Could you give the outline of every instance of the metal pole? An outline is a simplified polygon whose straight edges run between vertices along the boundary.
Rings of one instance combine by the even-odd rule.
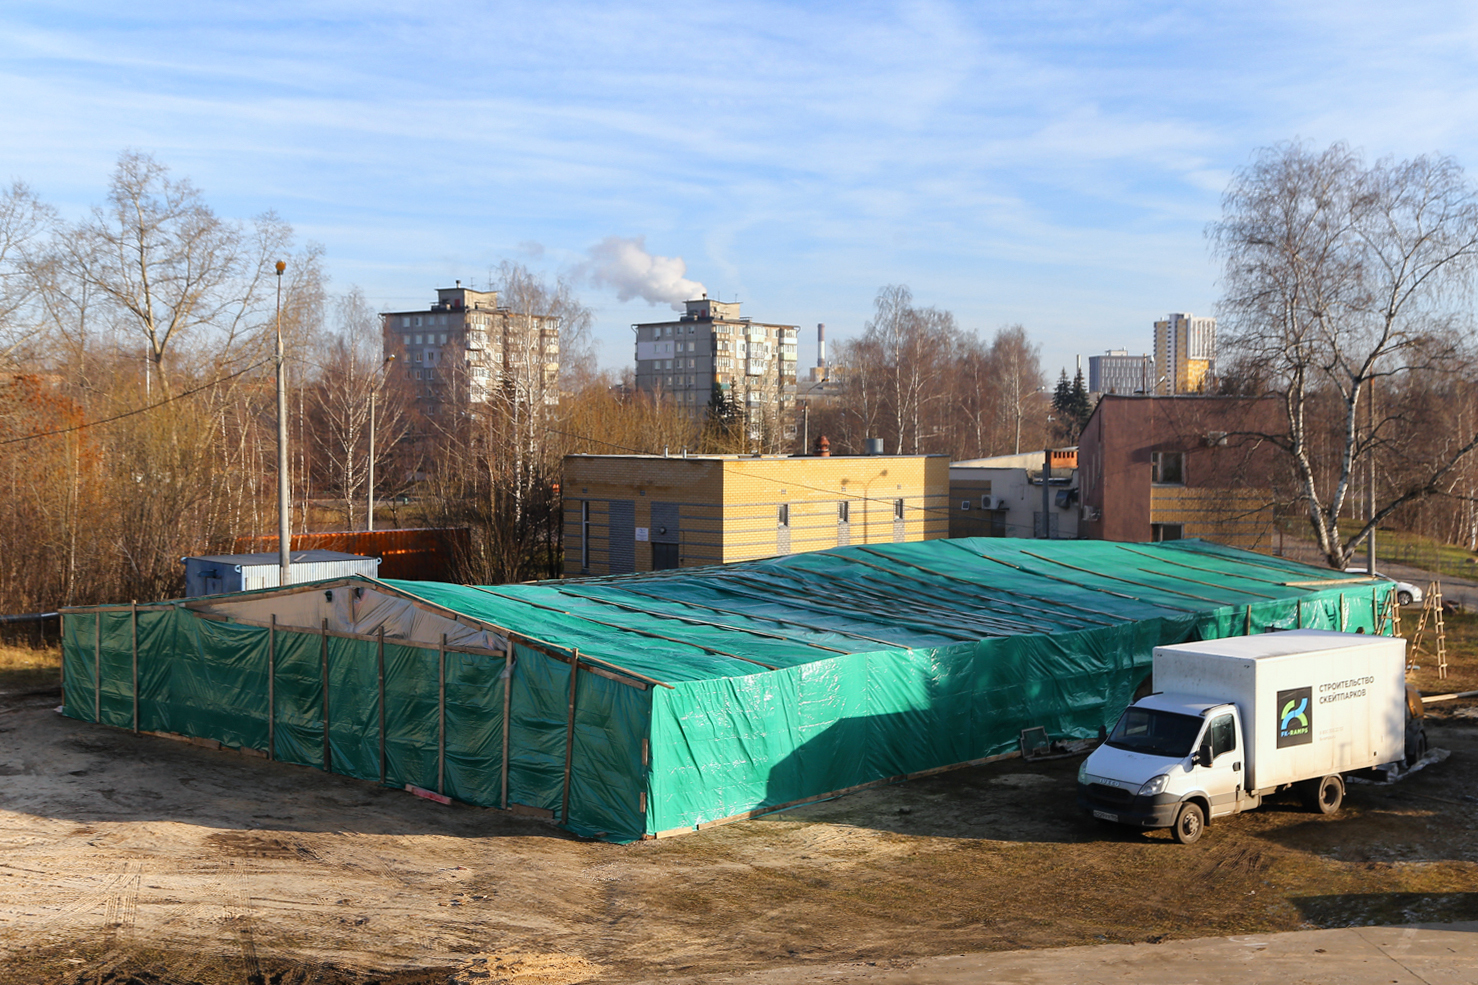
[[[369,399],[369,423],[368,446],[367,481],[368,488],[367,497],[367,511],[366,532],[372,532],[374,520],[375,448],[375,391],[372,386]]]
[[[284,587],[291,583],[290,567],[291,531],[288,434],[286,373],[281,322],[281,278],[286,266],[285,261],[277,261],[276,266],[277,301],[275,366],[276,371],[278,468],[279,554],[279,584]]]
[[[1370,431],[1370,445],[1367,464],[1368,468],[1368,490],[1367,519],[1372,522],[1375,516],[1376,472],[1374,457],[1375,413],[1375,402],[1374,379],[1369,380],[1368,409],[1368,416]],[[1367,574],[1374,578],[1376,567],[1376,528],[1372,525],[1368,535],[1367,548]]]

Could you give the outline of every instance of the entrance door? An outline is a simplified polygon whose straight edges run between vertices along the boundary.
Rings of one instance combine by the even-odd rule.
[[[659,543],[655,542],[651,544],[652,558],[651,570],[660,570],[675,569],[679,567],[679,545],[674,543]]]

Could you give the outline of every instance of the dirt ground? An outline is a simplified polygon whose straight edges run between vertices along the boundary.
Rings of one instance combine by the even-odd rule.
[[[1292,799],[1214,825],[1196,846],[1178,847],[1163,833],[1137,834],[1079,818],[1073,806],[1076,759],[1029,765],[1016,761],[955,772],[671,839],[620,846],[579,840],[547,824],[464,806],[445,807],[370,783],[68,720],[56,714],[57,693],[33,682],[0,695],[0,985],[15,983],[457,983],[700,982],[720,973],[855,961],[903,967],[922,956],[1083,943],[1145,941],[1359,924],[1478,919],[1478,704],[1448,701],[1432,720],[1431,741],[1452,755],[1391,786],[1352,785],[1345,811],[1331,819],[1307,813]]]

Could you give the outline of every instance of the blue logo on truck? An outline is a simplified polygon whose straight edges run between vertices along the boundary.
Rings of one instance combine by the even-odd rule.
[[[1277,695],[1278,721],[1277,744],[1279,748],[1295,745],[1312,743],[1312,687],[1304,687],[1279,691]]]

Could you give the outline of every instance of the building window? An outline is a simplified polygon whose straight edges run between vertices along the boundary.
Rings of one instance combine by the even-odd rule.
[[[904,499],[900,498],[894,499],[894,516],[895,520],[904,520]]]
[[[410,327],[411,323],[411,319],[410,316],[402,316],[401,321],[401,328]]]
[[[422,323],[422,319],[421,316],[415,316],[413,323],[415,327],[421,327]]]
[[[404,346],[409,347],[411,344],[411,336],[409,335],[402,336]]]
[[[1153,452],[1151,456],[1152,472],[1152,482],[1156,484],[1173,485],[1184,485],[1183,452],[1175,451],[1165,451],[1161,452]]]
[[[790,523],[789,503],[779,504],[777,514],[777,525],[783,527],[788,527]]]
[[[972,501],[967,499],[960,501],[960,509],[963,511],[967,511],[971,509],[972,505]]]
[[[423,356],[422,352],[418,350],[414,353],[413,358],[415,362],[422,362]]]
[[[1155,523],[1151,525],[1151,541],[1156,542],[1178,540],[1184,538],[1184,529],[1183,524]]]
[[[850,510],[850,505],[849,501],[844,500],[838,502],[838,524],[844,524],[849,522]]]
[[[443,345],[447,344],[448,338],[448,333],[439,333],[439,344]],[[443,324],[444,322],[444,315],[443,317]]]

